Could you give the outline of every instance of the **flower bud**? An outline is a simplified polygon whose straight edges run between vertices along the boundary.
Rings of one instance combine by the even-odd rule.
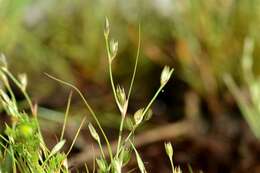
[[[25,91],[28,83],[27,76],[27,75],[23,73],[24,74],[19,74],[18,77],[20,81],[21,87],[22,90]]]
[[[117,54],[118,48],[118,41],[115,41],[113,38],[110,42],[110,55],[112,59],[113,60]]]
[[[140,109],[137,111],[136,112],[134,115],[135,124],[138,125],[142,122],[144,116],[143,113],[144,109]]]
[[[170,67],[166,66],[165,66],[161,74],[161,81],[160,79],[161,86],[163,86],[167,83],[171,76],[174,70],[175,69],[170,69]]]
[[[109,25],[109,21],[107,17],[106,16],[105,22],[104,33],[105,37],[108,37],[110,30]]]
[[[89,123],[88,127],[92,137],[98,142],[100,141],[99,135],[98,134],[95,129],[91,123]]]
[[[165,148],[166,152],[170,159],[173,157],[173,151],[172,144],[170,142],[166,142],[165,144]]]
[[[118,85],[116,89],[116,91],[117,103],[121,113],[122,113],[124,116],[127,110],[127,104],[128,104],[126,99],[126,95],[124,89],[122,88]]]

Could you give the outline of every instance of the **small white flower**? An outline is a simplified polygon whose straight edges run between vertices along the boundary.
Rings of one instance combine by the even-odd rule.
[[[160,79],[161,86],[165,85],[169,80],[174,70],[173,68],[171,69],[170,67],[166,66],[165,66],[161,74],[161,81]]]
[[[173,151],[172,144],[170,142],[166,142],[165,144],[165,148],[166,152],[170,159],[171,158],[173,157]]]

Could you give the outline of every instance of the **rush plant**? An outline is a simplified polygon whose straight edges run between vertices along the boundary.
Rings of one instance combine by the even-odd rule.
[[[69,95],[66,113],[65,114],[64,122],[60,138],[56,145],[50,151],[47,147],[42,136],[37,118],[37,105],[34,105],[26,91],[27,81],[26,75],[19,75],[17,79],[9,70],[4,56],[1,56],[0,79],[1,79],[0,98],[1,107],[9,117],[11,123],[6,123],[4,132],[0,136],[0,173],[10,172],[19,173],[17,172],[26,173],[69,173],[67,158],[86,119],[83,119],[71,145],[67,152],[62,151],[62,148],[65,144],[64,133],[66,126],[67,120],[72,94]],[[141,157],[135,146],[134,137],[135,132],[138,127],[151,118],[152,114],[151,106],[157,97],[169,80],[174,70],[167,66],[163,68],[158,89],[145,107],[139,108],[132,116],[128,117],[128,107],[136,75],[139,58],[141,41],[140,38],[140,25],[139,28],[139,36],[138,47],[132,77],[131,75],[130,86],[127,91],[121,86],[114,81],[112,68],[113,62],[117,56],[118,46],[118,42],[111,38],[110,33],[109,21],[106,18],[104,33],[106,47],[108,60],[109,77],[115,102],[121,116],[121,121],[119,129],[116,150],[112,150],[112,146],[95,113],[85,97],[77,87],[67,82],[47,74],[46,75],[55,80],[74,89],[80,96],[95,121],[96,124],[88,123],[88,127],[91,135],[98,145],[100,150],[100,156],[95,159],[96,165],[96,169],[98,173],[121,173],[123,168],[131,158],[132,152],[135,154],[138,167],[141,173],[147,173],[146,169]],[[9,79],[20,89],[24,96],[30,109],[29,113],[19,108],[14,93],[11,88]],[[173,166],[172,156],[173,151],[170,143],[166,143],[165,147],[171,162],[173,173],[181,173],[180,169]],[[125,130],[126,122],[126,118],[129,118],[131,126],[130,130]],[[104,150],[105,146],[108,149],[108,155]],[[105,145],[101,143],[105,140]],[[89,171],[86,165],[86,171]]]
[[[124,133],[125,129],[124,129],[126,122],[126,117],[128,114],[128,106],[133,88],[134,82],[136,75],[139,58],[141,41],[140,38],[140,25],[139,28],[139,36],[138,47],[135,60],[135,63],[129,86],[128,92],[121,86],[115,82],[112,69],[114,60],[117,58],[118,42],[111,38],[110,33],[110,28],[108,19],[105,20],[104,34],[108,63],[109,77],[113,94],[114,99],[118,109],[121,116],[121,121],[118,134],[117,146],[115,152],[112,151],[112,147],[95,113],[90,105],[79,89],[73,85],[65,81],[56,78],[47,74],[51,78],[61,83],[73,88],[81,97],[90,113],[94,119],[97,126],[97,130],[93,124],[89,123],[88,127],[91,134],[93,138],[97,143],[99,147],[101,154],[96,160],[97,169],[99,173],[121,173],[123,168],[127,164],[131,157],[131,151],[134,151],[139,169],[141,173],[147,173],[144,164],[134,144],[134,134],[137,128],[145,122],[151,118],[152,114],[151,106],[157,97],[169,80],[174,70],[166,65],[161,72],[160,84],[157,90],[154,95],[145,107],[140,108],[136,111],[132,117],[128,117],[131,123],[131,129]],[[104,147],[108,149],[108,160],[104,151]],[[106,147],[101,144],[101,139],[104,139]]]

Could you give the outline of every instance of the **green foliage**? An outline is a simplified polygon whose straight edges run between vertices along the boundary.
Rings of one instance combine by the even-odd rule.
[[[243,45],[243,41],[246,36],[249,36],[258,41],[260,36],[258,30],[260,18],[259,8],[260,2],[256,0],[246,1],[222,0],[213,0],[209,2],[205,0],[193,0],[191,1],[185,0],[180,2],[174,1],[175,5],[171,19],[174,22],[173,33],[176,38],[176,51],[179,62],[182,66],[181,71],[181,77],[186,81],[202,95],[216,94],[223,86],[222,76],[227,73],[237,77],[239,66],[236,62],[239,61]]]
[[[32,103],[26,92],[26,83],[24,79],[20,81],[15,78],[8,70],[7,65],[3,56],[2,57],[2,64],[0,71],[2,88],[1,90],[0,97],[1,105],[11,120],[11,124],[6,124],[4,134],[1,134],[1,138],[0,145],[1,145],[0,170],[2,172],[14,172],[31,173],[38,172],[36,173],[57,172],[68,172],[68,167],[66,167],[66,155],[60,151],[65,142],[66,141],[62,140],[50,151],[48,149],[45,144],[41,134],[37,118],[37,112],[33,108]],[[9,83],[8,77],[20,88],[28,102],[29,106],[30,106],[32,115],[30,115],[24,111],[20,111],[17,106],[17,102]]]
[[[246,88],[247,88],[248,96],[244,94],[243,93],[242,89],[241,89],[236,85],[234,81],[230,76],[226,76],[225,79],[227,85],[230,90],[234,96],[245,119],[256,137],[260,138],[260,78],[254,75],[253,70],[253,58],[254,42],[251,38],[247,38],[245,39],[244,50],[242,60],[242,70]]]

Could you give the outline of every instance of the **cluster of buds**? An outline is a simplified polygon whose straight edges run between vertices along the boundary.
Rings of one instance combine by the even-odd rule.
[[[118,41],[116,41],[113,39],[112,38],[110,42],[109,39],[109,35],[110,31],[109,22],[107,18],[106,18],[105,22],[104,35],[107,43],[108,43],[110,44],[107,44],[108,52],[109,61],[112,62],[115,57],[116,57],[118,50]]]

